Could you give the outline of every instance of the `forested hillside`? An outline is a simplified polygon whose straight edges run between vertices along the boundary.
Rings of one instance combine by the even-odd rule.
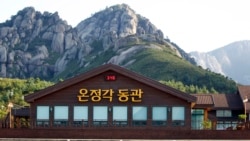
[[[0,119],[4,117],[6,113],[8,103],[11,102],[15,105],[14,106],[13,108],[18,108],[29,105],[24,101],[24,95],[26,95],[45,88],[54,84],[54,83],[47,81],[40,80],[39,78],[33,79],[35,78],[25,79],[14,79],[4,78],[0,78],[0,104],[1,108],[0,113]]]

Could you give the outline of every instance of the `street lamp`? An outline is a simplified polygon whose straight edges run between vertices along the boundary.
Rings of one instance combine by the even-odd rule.
[[[12,125],[11,120],[12,122],[11,116],[12,116],[11,112],[13,105],[12,101],[11,103],[10,101],[8,105],[9,113],[9,126],[11,129],[11,123]]]
[[[246,113],[246,104],[248,101],[247,95],[244,100],[243,98],[244,108],[245,120],[246,123],[246,116],[247,118]]]
[[[8,94],[9,98],[8,111],[9,109],[9,126],[11,129],[12,122],[12,118],[11,120],[12,114],[11,112],[14,105],[13,104],[11,101],[12,97],[14,93],[12,89]]]

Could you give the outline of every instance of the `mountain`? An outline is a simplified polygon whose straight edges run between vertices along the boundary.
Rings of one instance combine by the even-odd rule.
[[[197,64],[204,68],[205,69],[209,69],[214,72],[222,74],[231,78],[241,84],[248,85],[250,85],[250,62],[247,60],[250,60],[250,55],[249,57],[250,51],[250,40],[243,40],[245,41],[240,41],[234,42],[223,47],[206,53],[195,52],[191,52],[190,55],[196,60]]]
[[[210,89],[215,89],[220,92],[231,92],[236,90],[235,82],[217,74],[202,69],[196,66],[195,60],[192,58],[176,44],[165,38],[163,32],[155,27],[148,19],[138,14],[126,4],[119,4],[107,8],[94,14],[90,17],[82,21],[75,27],[68,25],[66,21],[61,19],[57,12],[53,13],[46,12],[41,13],[32,7],[28,7],[21,10],[9,20],[0,24],[0,77],[19,78],[23,78],[38,77],[45,80],[56,81],[69,78],[103,64],[110,63],[116,64],[137,72],[154,79],[166,81],[170,80],[181,81],[186,85],[193,85]]]

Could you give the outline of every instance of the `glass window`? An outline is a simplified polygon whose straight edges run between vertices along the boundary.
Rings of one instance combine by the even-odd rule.
[[[236,128],[236,127],[238,123],[237,121],[217,121],[216,128],[216,130],[226,130],[228,128]]]
[[[88,123],[88,106],[74,106],[74,114],[73,121],[74,119],[73,124],[76,126],[80,126],[89,124]]]
[[[36,122],[37,126],[41,126],[45,127],[49,126],[49,106],[37,106],[37,120]]]
[[[93,109],[93,124],[96,125],[107,125],[108,123],[107,124],[108,118],[108,107],[106,106],[94,106]]]
[[[68,123],[68,106],[55,106],[54,109],[54,125],[57,126],[66,126]]]
[[[37,120],[49,120],[49,106],[37,106]]]
[[[219,117],[232,117],[232,115],[231,110],[216,110],[216,116]]]
[[[154,120],[167,120],[167,107],[153,107],[152,111],[153,109],[153,113],[152,118]]]
[[[68,106],[55,106],[54,109],[54,119],[57,120],[68,120]]]
[[[125,106],[114,106],[113,109],[113,124],[116,125],[124,126],[127,125],[127,107]]]
[[[147,121],[146,123],[147,119],[147,107],[139,106],[135,106],[132,108],[133,112],[133,116],[132,114],[133,121],[133,125],[139,126],[143,126],[146,125]]]
[[[134,106],[133,109],[133,120],[147,120],[147,108],[146,107],[138,106]]]
[[[216,128],[216,130],[224,130],[224,125],[223,121],[217,121]]]
[[[197,130],[203,129],[202,124],[204,120],[204,110],[202,109],[192,109],[191,111],[192,115],[191,120],[192,120],[191,123],[192,121],[191,127],[192,125],[192,129]]]
[[[223,117],[223,110],[216,110],[216,116],[219,117]]]
[[[152,110],[152,125],[166,125],[167,121],[166,123],[167,119],[167,107],[153,107]]]
[[[204,114],[204,110],[202,109],[192,109],[191,112],[192,114],[197,115],[203,115]]]
[[[224,116],[227,117],[232,117],[232,113],[231,110],[224,110]]]
[[[88,120],[88,106],[74,106],[74,121]]]
[[[172,117],[173,125],[176,126],[183,126],[184,125],[185,115],[185,108],[183,107],[172,107]]]

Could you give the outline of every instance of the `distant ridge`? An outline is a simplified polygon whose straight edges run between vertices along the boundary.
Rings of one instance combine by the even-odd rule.
[[[209,69],[214,72],[219,73],[231,78],[241,84],[248,85],[250,85],[250,62],[247,60],[250,60],[250,55],[249,57],[250,51],[250,40],[242,40],[244,41],[239,41],[231,43],[225,46],[215,50],[205,53],[195,52],[191,52],[190,55],[196,60],[197,64],[201,66],[205,69]]]

